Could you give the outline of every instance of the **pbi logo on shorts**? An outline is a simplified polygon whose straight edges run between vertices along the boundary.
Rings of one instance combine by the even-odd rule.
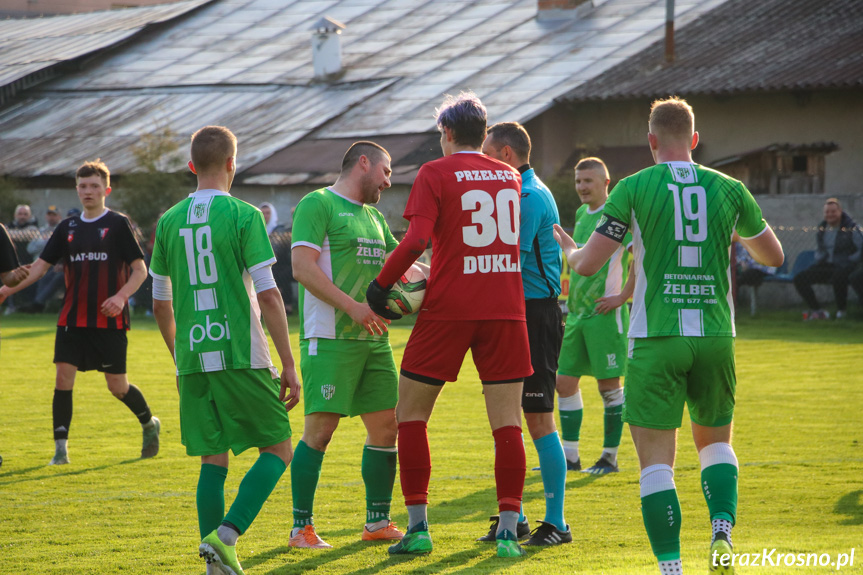
[[[615,368],[617,367],[616,354],[607,354],[608,367],[611,368]]]
[[[329,400],[333,397],[335,390],[335,386],[331,384],[326,384],[321,387],[321,391],[322,395],[325,400]]]

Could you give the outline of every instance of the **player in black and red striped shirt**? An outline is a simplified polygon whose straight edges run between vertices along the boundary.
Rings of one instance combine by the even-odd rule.
[[[84,213],[66,219],[58,225],[39,258],[31,265],[29,277],[14,288],[0,288],[0,301],[38,280],[57,262],[64,262],[66,290],[63,306],[59,316],[55,345],[56,383],[53,402],[55,455],[50,464],[69,464],[67,445],[68,433],[72,417],[72,392],[77,371],[97,370],[104,372],[109,390],[135,414],[143,428],[142,459],[158,454],[160,422],[151,413],[146,401],[138,388],[128,383],[126,373],[127,331],[129,327],[128,299],[142,284],[147,274],[142,251],[134,235],[128,217],[105,208],[105,198],[110,192],[110,174],[106,165],[98,160],[84,163],[76,172],[76,187]]]

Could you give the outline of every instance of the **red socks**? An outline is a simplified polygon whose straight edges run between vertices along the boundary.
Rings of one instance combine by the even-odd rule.
[[[419,421],[400,422],[398,428],[398,451],[401,485],[406,505],[428,505],[428,490],[431,471],[431,462],[426,422]],[[521,428],[517,426],[507,426],[497,429],[493,434],[495,441],[495,477],[500,511],[509,511],[520,512],[526,469],[526,460]]]
[[[401,484],[406,506],[428,504],[428,490],[431,471],[431,463],[426,421],[409,421],[398,424],[398,454]]]
[[[505,426],[493,431],[495,442],[495,477],[497,489],[497,494],[500,511],[507,511],[520,512],[526,471],[526,460],[521,426]]]

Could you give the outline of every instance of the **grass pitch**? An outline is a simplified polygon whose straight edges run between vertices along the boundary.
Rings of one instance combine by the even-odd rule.
[[[100,373],[79,374],[74,397],[75,408],[69,443],[71,466],[47,467],[53,452],[51,413],[54,317],[10,317],[2,319],[0,414],[0,572],[17,574],[204,573],[203,562],[198,559],[195,493],[199,461],[186,456],[179,439],[178,406],[172,364],[154,322],[136,317],[129,335],[128,379],[140,387],[162,423],[162,452],[153,460],[139,461],[141,429],[127,408],[109,394]],[[496,559],[493,546],[473,541],[488,530],[487,516],[496,512],[493,472],[493,445],[475,369],[466,361],[459,382],[446,386],[429,427],[433,466],[429,512],[435,549],[429,557],[389,558],[385,545],[359,542],[365,513],[360,463],[364,433],[360,419],[343,420],[326,456],[316,500],[316,522],[319,534],[336,548],[329,550],[291,550],[288,545],[291,522],[290,478],[287,472],[250,530],[237,549],[248,574],[545,573],[624,574],[655,573],[655,565],[641,521],[637,462],[628,431],[624,431],[619,474],[598,478],[570,472],[567,483],[566,516],[575,536],[573,544],[547,549],[529,548],[525,559]],[[855,548],[855,565],[841,572],[863,573],[863,322],[801,324],[797,315],[778,313],[756,320],[741,318],[737,345],[738,401],[734,444],[741,464],[739,522],[734,534],[735,552],[828,553],[832,559]],[[709,523],[699,484],[700,468],[686,423],[680,433],[675,477],[683,511],[682,546],[685,572],[706,573]],[[602,403],[592,379],[582,380],[585,414],[581,440],[582,459],[589,464],[600,454],[602,439]],[[543,519],[544,503],[540,473],[528,471],[524,507],[530,520]],[[242,476],[257,456],[251,451],[232,459],[225,492],[230,505]],[[835,567],[738,567],[738,573],[793,574],[835,572]],[[398,365],[409,331],[407,326],[391,330]],[[395,522],[404,527],[406,515],[397,483],[393,504]],[[291,413],[295,445],[302,432],[302,404]],[[536,451],[527,439],[527,467],[537,466]],[[291,318],[296,355],[296,318]]]

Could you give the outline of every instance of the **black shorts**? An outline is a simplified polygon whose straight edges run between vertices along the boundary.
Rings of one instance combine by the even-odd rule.
[[[559,355],[564,331],[563,316],[556,298],[526,300],[526,317],[531,361],[534,374],[524,379],[522,406],[525,413],[546,413],[554,411],[554,397]]]
[[[97,370],[105,373],[116,374],[126,374],[127,338],[125,330],[120,330],[97,328],[82,328],[63,326],[58,326],[55,342],[54,363],[68,363],[76,366],[79,371]]]

